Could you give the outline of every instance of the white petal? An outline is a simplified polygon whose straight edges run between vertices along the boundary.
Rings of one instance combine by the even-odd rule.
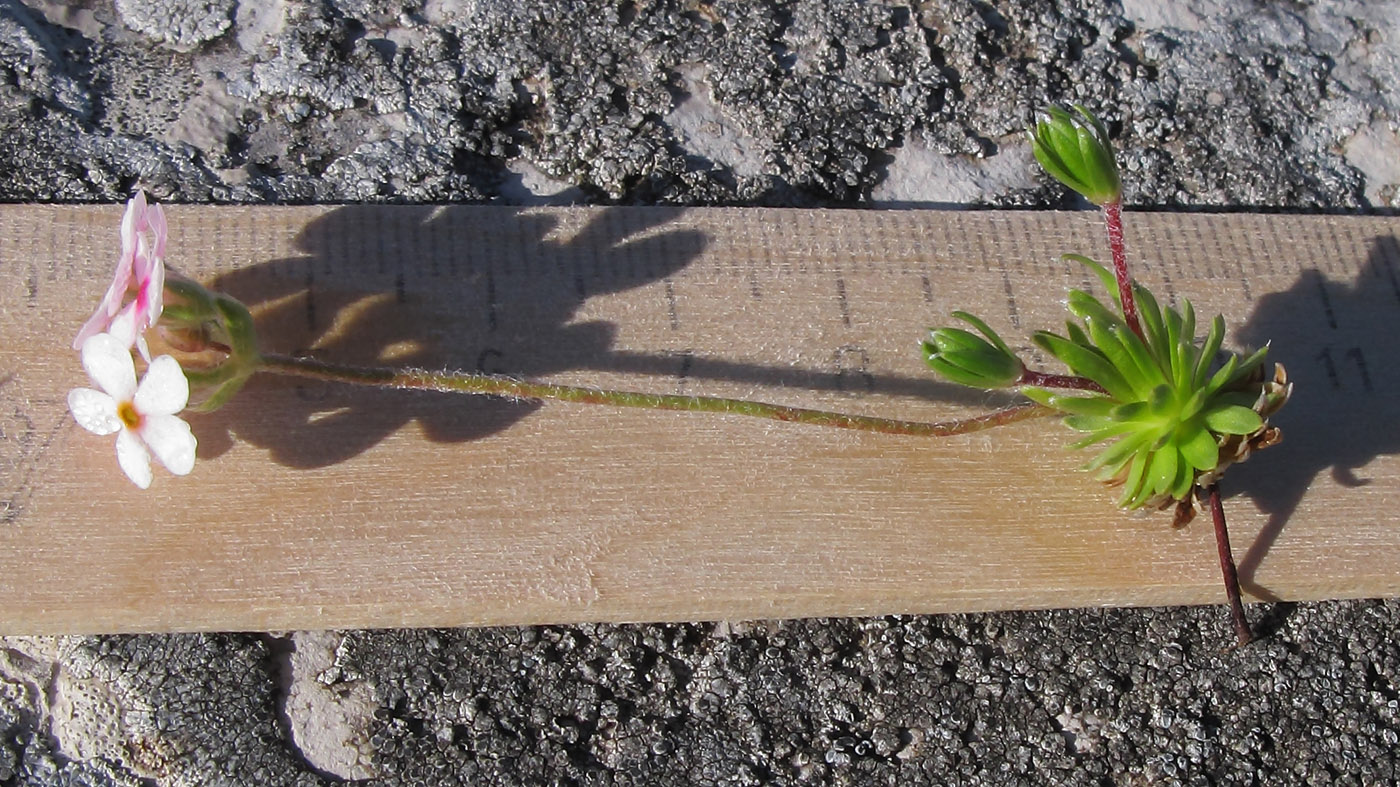
[[[149,488],[152,478],[148,452],[140,440],[131,430],[123,429],[118,435],[116,442],[117,457],[120,467],[132,481],[141,489]]]
[[[134,344],[141,341],[136,323],[134,304],[130,304],[122,309],[117,315],[111,319],[106,331],[121,344],[129,348]]]
[[[192,471],[195,460],[197,442],[186,422],[174,415],[158,415],[146,417],[139,434],[156,458],[171,472],[176,475],[185,475]]]
[[[128,400],[136,390],[136,374],[128,346],[109,334],[101,333],[86,339],[82,349],[82,363],[90,378],[109,395],[120,401]]]
[[[162,355],[152,361],[150,366],[136,391],[133,402],[138,412],[144,416],[172,415],[181,411],[187,405],[189,393],[188,381],[177,361],[169,355]]]
[[[101,392],[85,388],[71,389],[68,395],[69,408],[76,422],[85,429],[99,435],[107,435],[118,431],[122,425],[116,411],[116,401],[110,396]]]
[[[149,346],[144,335],[138,335],[135,339],[135,347],[143,359],[149,363],[151,359],[150,354]]]

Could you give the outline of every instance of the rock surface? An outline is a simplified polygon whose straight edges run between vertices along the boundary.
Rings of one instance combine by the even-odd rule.
[[[1073,205],[1072,199],[1032,170],[1020,130],[1043,102],[1084,102],[1109,120],[1127,171],[1128,202],[1134,205],[1335,210],[1400,209],[1400,16],[1382,0],[1283,4],[938,0],[934,2],[530,2],[427,0],[0,0],[0,199],[119,202],[138,184],[162,200],[199,202],[454,201],[788,205]],[[1244,651],[1221,653],[1227,624],[1220,608],[1072,611],[846,620],[423,631],[0,639],[0,785],[318,784],[361,779],[383,784],[1395,784],[1400,712],[1400,604],[1389,600],[1260,607],[1270,638]]]

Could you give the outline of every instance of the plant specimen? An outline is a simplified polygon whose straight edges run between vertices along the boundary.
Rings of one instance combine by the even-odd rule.
[[[227,402],[253,373],[263,372],[358,385],[737,415],[902,435],[945,436],[968,433],[1036,417],[1057,416],[1083,436],[1072,446],[1100,448],[1085,467],[1121,489],[1118,504],[1128,509],[1175,506],[1178,525],[1190,519],[1198,499],[1211,508],[1239,641],[1250,639],[1230,554],[1218,480],[1225,467],[1280,439],[1268,419],[1286,400],[1291,389],[1280,367],[1266,375],[1264,349],[1245,356],[1222,351],[1226,322],[1215,316],[1198,341],[1196,316],[1189,303],[1166,309],[1129,276],[1123,246],[1120,181],[1105,127],[1085,110],[1052,108],[1030,134],[1036,157],[1051,174],[1104,208],[1112,256],[1112,271],[1087,257],[1070,256],[1096,274],[1110,294],[1106,302],[1084,291],[1070,291],[1065,335],[1039,331],[1033,341],[1066,367],[1065,373],[1030,370],[986,322],[964,311],[953,315],[966,326],[933,329],[922,346],[927,365],[951,382],[981,388],[1015,388],[1028,400],[981,416],[946,422],[922,422],[808,409],[740,399],[595,389],[450,370],[350,366],[262,350],[249,311],[235,299],[208,289],[164,265],[167,226],[163,212],[139,193],[131,199],[121,227],[121,251],[111,287],[74,342],[92,379],[103,391],[81,388],[69,393],[70,408],[79,424],[98,434],[117,434],[118,465],[143,489],[152,483],[151,455],[177,476],[192,472],[196,439],[178,413],[185,408],[210,411]],[[146,377],[137,385],[137,363],[145,365]]]
[[[1183,527],[1193,516],[1197,499],[1211,510],[1222,572],[1237,636],[1241,645],[1253,639],[1241,600],[1218,483],[1226,467],[1282,439],[1269,419],[1287,400],[1292,388],[1281,365],[1265,371],[1266,347],[1246,355],[1221,350],[1226,328],[1223,316],[1211,319],[1204,340],[1197,340],[1197,316],[1188,300],[1178,309],[1161,307],[1151,293],[1128,274],[1121,219],[1121,182],[1106,127],[1087,110],[1052,107],[1030,132],[1035,157],[1051,175],[1103,209],[1113,264],[1112,272],[1086,256],[1066,255],[1091,270],[1111,295],[1110,306],[1083,290],[1070,291],[1065,335],[1039,330],[1033,342],[1067,367],[1069,375],[1050,375],[1030,370],[982,320],[963,312],[953,314],[979,331],[981,337],[961,328],[934,329],[923,346],[929,367],[953,382],[979,387],[1013,387],[1032,400],[1065,415],[1064,424],[1083,435],[1070,448],[1101,448],[1083,467],[1121,490],[1117,504],[1126,509],[1175,507],[1174,525]]]

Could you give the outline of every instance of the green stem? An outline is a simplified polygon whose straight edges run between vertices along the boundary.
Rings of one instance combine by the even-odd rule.
[[[1058,412],[1037,404],[1020,404],[975,417],[943,422],[906,421],[793,407],[739,399],[617,391],[519,380],[501,376],[451,371],[436,371],[340,365],[309,358],[263,353],[259,370],[281,375],[366,386],[499,396],[525,400],[554,400],[625,407],[732,414],[815,425],[901,435],[946,436],[970,433]]]

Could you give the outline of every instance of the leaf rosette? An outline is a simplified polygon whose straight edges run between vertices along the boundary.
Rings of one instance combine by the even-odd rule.
[[[1204,341],[1196,343],[1196,314],[1187,300],[1180,309],[1160,307],[1146,288],[1133,284],[1143,331],[1141,336],[1130,329],[1120,314],[1085,291],[1071,290],[1067,308],[1080,322],[1068,321],[1065,336],[1041,330],[1033,338],[1036,344],[1068,367],[1073,374],[1092,380],[1103,392],[1067,391],[1027,386],[1020,390],[1032,400],[1065,413],[1065,425],[1086,435],[1069,446],[1076,449],[1107,444],[1084,468],[1106,482],[1123,486],[1118,503],[1123,508],[1164,507],[1174,502],[1189,510],[1193,488],[1213,483],[1229,464],[1246,459],[1253,450],[1277,443],[1281,433],[1267,421],[1286,401],[1292,389],[1281,365],[1267,378],[1264,369],[1267,346],[1247,355],[1220,352],[1225,332],[1224,317],[1216,316],[1209,324]],[[1096,273],[1110,292],[1117,292],[1114,277],[1099,263],[1077,255],[1071,256]]]

